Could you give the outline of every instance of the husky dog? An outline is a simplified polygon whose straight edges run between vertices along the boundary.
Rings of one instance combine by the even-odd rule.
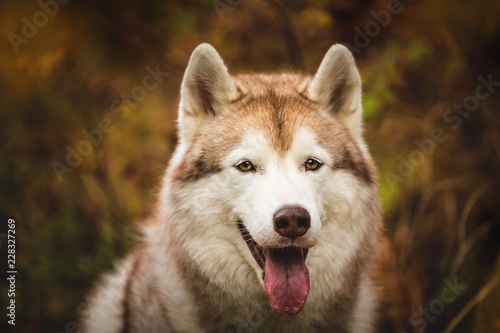
[[[142,227],[143,237],[133,252],[119,263],[115,272],[104,277],[84,312],[83,331],[91,332],[373,332],[375,327],[377,298],[371,274],[381,226],[376,173],[362,134],[361,79],[351,53],[342,45],[332,45],[314,77],[296,73],[231,75],[213,46],[202,44],[192,54],[182,82],[178,121],[179,141],[164,178],[158,206],[154,217]]]

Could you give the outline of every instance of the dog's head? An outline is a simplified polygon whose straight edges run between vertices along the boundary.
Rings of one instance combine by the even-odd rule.
[[[235,261],[255,271],[262,280],[274,312],[278,314],[296,314],[301,311],[309,291],[309,273],[305,262],[310,249],[323,242],[358,242],[363,239],[366,214],[370,214],[375,185],[374,172],[362,138],[360,77],[350,52],[342,45],[334,45],[327,53],[314,77],[298,74],[248,75],[230,76],[222,60],[213,47],[204,43],[193,52],[182,83],[178,125],[180,140],[168,174],[170,195],[175,203],[175,220],[184,221],[177,229],[180,236],[192,244],[193,252],[206,271],[233,268]],[[343,251],[343,244],[331,246],[332,251]]]

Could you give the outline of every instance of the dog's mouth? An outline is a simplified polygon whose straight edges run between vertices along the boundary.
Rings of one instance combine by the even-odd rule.
[[[238,220],[238,226],[243,239],[247,245],[254,258],[263,271],[264,286],[268,295],[269,301],[274,312],[278,315],[285,315],[283,314],[295,315],[302,311],[310,289],[309,272],[305,264],[305,260],[308,253],[308,248],[293,247],[279,248],[264,248],[260,247],[250,234],[242,222]]]

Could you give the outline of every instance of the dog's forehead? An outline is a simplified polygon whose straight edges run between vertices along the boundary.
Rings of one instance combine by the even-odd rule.
[[[293,75],[287,76],[280,75],[277,80],[274,76],[254,75],[243,76],[249,80],[243,80],[241,75],[236,82],[241,90],[241,96],[227,106],[226,111],[214,116],[202,129],[192,144],[182,162],[177,169],[176,178],[183,180],[194,180],[221,171],[224,167],[222,161],[238,148],[255,149],[264,148],[267,144],[280,160],[288,155],[303,129],[312,134],[308,136],[301,146],[302,150],[311,144],[316,144],[328,152],[332,159],[339,159],[344,152],[355,148],[345,128],[336,120],[334,116],[322,111],[317,103],[309,99],[306,94],[300,91],[301,83],[309,81]],[[263,139],[243,142],[245,137],[252,133],[261,133]],[[246,86],[240,86],[241,81],[245,81]],[[292,80],[294,84],[284,88]]]
[[[310,129],[311,132],[336,131],[330,127],[336,125],[331,117],[326,117],[324,113],[319,112],[319,105],[308,98],[306,94],[302,92],[304,83],[308,82],[309,78],[291,74],[289,75],[260,75],[244,76],[245,80],[240,76],[237,85],[243,82],[246,86],[242,87],[242,97],[231,104],[228,119],[221,119],[220,127],[242,135],[253,132],[262,132],[266,140],[279,155],[283,155],[290,150],[298,132],[302,128]]]

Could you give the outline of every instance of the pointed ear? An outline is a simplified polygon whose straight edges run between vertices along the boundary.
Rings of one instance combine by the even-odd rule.
[[[347,48],[339,44],[334,44],[326,54],[313,80],[308,87],[308,93],[310,98],[321,104],[323,109],[335,116],[338,120],[342,122],[355,138],[360,138],[362,133],[361,83],[360,76],[355,64],[354,58]]]
[[[190,58],[183,80],[181,88],[181,100],[179,110],[179,128],[181,138],[185,140],[190,141],[199,129],[208,119],[226,111],[226,107],[237,95],[237,90],[233,80],[230,76],[227,69],[217,51],[210,44],[200,44],[193,52]]]

